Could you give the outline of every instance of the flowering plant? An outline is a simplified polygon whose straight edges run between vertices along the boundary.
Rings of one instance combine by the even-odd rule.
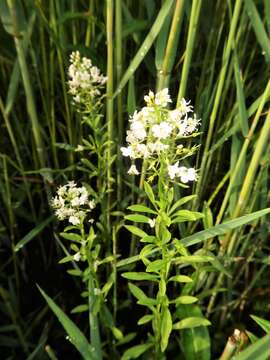
[[[184,99],[181,100],[180,106],[173,110],[167,108],[168,104],[172,102],[167,87],[156,94],[151,91],[144,98],[146,105],[138,113],[136,110],[130,120],[130,128],[127,132],[126,140],[129,146],[120,148],[124,157],[128,157],[133,161],[137,159],[143,159],[147,161],[146,171],[150,181],[156,176],[160,176],[162,171],[164,176],[169,176],[171,180],[178,178],[184,183],[196,180],[196,172],[194,168],[188,168],[184,166],[179,166],[179,161],[194,153],[195,148],[188,149],[184,147],[181,141],[194,133],[197,129],[200,122],[194,113],[192,117],[193,110],[191,104]],[[127,172],[131,175],[138,175],[139,171],[134,163]]]

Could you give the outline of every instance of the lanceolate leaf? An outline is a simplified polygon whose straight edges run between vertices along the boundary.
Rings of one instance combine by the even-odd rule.
[[[230,230],[234,229],[251,222],[269,213],[270,212],[270,208],[266,208],[266,209],[251,213],[235,219],[213,227],[196,233],[192,235],[185,238],[181,239],[181,243],[185,246],[190,246],[214,237],[219,235],[223,235],[230,231]]]
[[[182,320],[178,322],[173,325],[173,329],[187,329],[202,326],[207,326],[211,325],[210,321],[204,318],[200,317],[189,317],[187,318]]]
[[[161,322],[161,348],[162,352],[164,352],[168,345],[169,337],[172,330],[172,321],[171,314],[168,308],[166,308],[163,313],[162,315]]]
[[[162,26],[170,10],[174,0],[166,0],[163,5],[150,31],[139,49],[137,53],[134,57],[125,73],[122,78],[114,95],[114,96],[118,94],[126,84],[131,77],[134,73],[142,61],[152,45],[155,39],[159,33]]]
[[[51,309],[57,317],[67,333],[69,337],[71,342],[82,355],[83,359],[88,360],[94,360],[95,358],[93,350],[84,335],[76,325],[69,318],[51,298],[38,286],[38,288],[44,298]]]
[[[270,355],[270,334],[268,334],[258,341],[251,345],[242,352],[239,355],[235,356],[234,360],[265,360],[269,359]]]
[[[180,334],[180,338],[183,349],[183,351],[186,360],[210,360],[211,356],[210,348],[211,344],[207,326],[200,326],[198,327],[194,327],[189,329],[185,329],[181,330]],[[202,317],[202,313],[198,305],[181,305],[177,308],[177,312],[180,317],[185,318],[192,316],[196,316]]]
[[[156,275],[143,272],[127,272],[122,274],[121,275],[121,276],[127,279],[132,280],[141,280],[139,281],[147,280],[154,281],[158,280],[158,276]]]
[[[154,345],[149,343],[147,344],[143,344],[134,346],[128,349],[123,355],[121,359],[122,360],[136,359],[137,358]]]

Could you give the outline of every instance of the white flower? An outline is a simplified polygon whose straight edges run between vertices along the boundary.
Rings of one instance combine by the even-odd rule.
[[[140,140],[144,140],[146,136],[146,131],[143,123],[139,121],[135,121],[131,123],[131,128],[130,126],[133,135],[136,139]]]
[[[179,105],[178,110],[183,114],[181,115],[186,115],[188,113],[193,111],[193,108],[190,104],[189,106],[190,102],[191,101],[186,101],[183,97],[180,102],[180,107]]]
[[[77,253],[73,255],[73,259],[76,261],[80,261],[81,257],[81,256],[80,252],[77,252]]]
[[[192,181],[196,180],[196,172],[194,168],[179,167],[179,170],[178,175],[180,178],[181,182],[186,183],[190,181]]]
[[[78,145],[75,150],[76,152],[80,152],[84,150],[84,147],[82,145]]]
[[[167,122],[164,121],[159,124],[157,124],[153,125],[152,129],[153,135],[157,138],[161,139],[165,139],[168,138],[172,131],[172,126]]]
[[[154,95],[153,91],[150,90],[148,95],[146,95],[145,94],[144,99],[147,104],[147,105],[151,105],[151,104],[154,100],[155,99],[155,95]]]
[[[75,207],[79,206],[80,204],[80,198],[78,197],[76,197],[71,200],[71,205]]]
[[[75,226],[76,225],[80,224],[80,220],[79,217],[73,215],[69,217],[69,222],[73,225]]]
[[[161,106],[161,107],[165,107],[169,104],[168,103],[172,102],[172,101],[168,92],[168,88],[164,88],[164,89],[158,92],[155,96],[155,104]]]
[[[178,175],[179,171],[179,162],[177,162],[177,163],[173,165],[169,165],[168,168],[168,173],[171,180],[172,178],[172,180]]]
[[[127,157],[131,157],[133,153],[132,149],[129,145],[128,147],[121,147],[120,149],[123,155],[123,156]]]
[[[92,211],[94,209],[96,205],[94,201],[92,200],[90,201],[89,202],[89,207]]]
[[[136,150],[136,155],[140,157],[147,158],[149,156],[149,152],[147,146],[144,144],[137,144],[135,150],[136,148],[135,152]]]
[[[135,165],[131,165],[131,166],[127,173],[130,175],[138,175],[139,173],[139,172],[136,167]]]
[[[149,219],[148,222],[148,223],[152,229],[153,228],[155,227],[156,219]]]

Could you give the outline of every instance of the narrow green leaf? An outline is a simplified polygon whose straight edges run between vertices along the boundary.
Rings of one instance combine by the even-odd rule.
[[[158,272],[163,268],[165,264],[164,260],[160,259],[159,259],[157,260],[156,260],[150,263],[149,264],[146,269],[147,272]]]
[[[75,233],[68,233],[62,232],[61,231],[60,236],[63,238],[67,240],[78,242],[80,243],[81,241],[82,240],[80,235]]]
[[[133,234],[138,236],[142,238],[146,236],[148,235],[144,232],[144,231],[137,227],[132,225],[125,225],[125,229],[126,228]]]
[[[161,322],[161,350],[163,353],[166,349],[167,348],[170,335],[170,334],[172,330],[172,321],[171,314],[168,308],[165,308],[165,309],[162,315]]]
[[[248,347],[242,352],[239,354],[235,356],[234,360],[265,360],[269,359],[270,355],[270,334],[268,334],[261,339],[256,342]]]
[[[176,275],[171,277],[170,276],[169,281],[174,281],[184,283],[189,283],[193,281],[192,278],[188,277],[190,276],[182,275]]]
[[[143,272],[125,272],[127,273],[122,273],[121,276],[127,279],[132,280],[137,280],[141,281],[142,280],[157,281],[159,277],[156,275]]]
[[[152,189],[150,185],[146,182],[144,182],[144,188],[145,192],[147,195],[152,204],[155,205],[156,201],[155,202],[155,197]]]
[[[199,326],[191,328],[187,329],[180,330],[180,338],[183,351],[186,360],[211,360],[211,343],[209,334],[207,326]],[[202,318],[202,314],[199,305],[179,305],[176,311],[178,316],[181,318],[198,317]]]
[[[125,351],[121,359],[122,360],[136,359],[137,358],[140,356],[150,348],[154,345],[147,343],[145,344],[137,345],[132,347]]]
[[[191,296],[187,295],[183,295],[177,298],[172,302],[174,302],[178,304],[192,304],[198,301],[198,298]]]
[[[57,317],[67,333],[69,337],[71,342],[76,348],[80,353],[82,355],[83,359],[88,360],[95,359],[94,353],[92,348],[83,334],[77,326],[69,318],[42,289],[38,285],[38,288],[44,298],[51,309]]]
[[[137,205],[132,205],[127,208],[129,210],[140,212],[150,213],[153,214],[157,214],[157,212],[143,205],[135,204]]]
[[[71,310],[71,313],[77,313],[86,312],[90,309],[89,308],[87,304],[82,304],[77,306]]]
[[[196,195],[189,195],[191,196],[187,196],[180,199],[171,207],[169,211],[169,215],[171,215],[177,208],[190,201],[196,198],[198,196]]]
[[[128,68],[124,74],[115,92],[114,96],[121,92],[121,91],[128,81],[133,75],[136,70],[142,61],[152,45],[160,30],[170,10],[174,0],[166,0],[161,8],[157,17],[150,31],[139,49],[137,53],[133,58]]]
[[[234,72],[236,85],[237,93],[237,102],[239,110],[239,113],[240,127],[242,131],[243,136],[246,137],[248,133],[249,129],[248,122],[248,117],[247,110],[245,102],[245,98],[243,86],[242,79],[240,71],[240,67],[236,51],[235,49],[234,54]]]
[[[178,223],[188,221],[195,221],[201,218],[203,218],[204,215],[202,213],[186,210],[180,210],[173,214],[173,218],[172,223]]]
[[[224,223],[202,231],[195,233],[195,234],[182,239],[181,238],[181,243],[185,246],[190,246],[214,237],[217,236],[226,234],[229,231],[251,222],[269,213],[270,212],[270,208],[266,208],[266,209],[255,212],[229,221]]]
[[[179,329],[177,330],[183,329],[187,329],[196,327],[201,326],[209,326],[211,325],[210,321],[204,318],[198,317],[189,317],[187,318],[182,320],[178,322],[173,325],[173,329]]]
[[[133,214],[129,215],[126,215],[124,218],[127,220],[140,223],[148,223],[150,219],[147,217],[143,215],[137,214]]]
[[[44,220],[40,223],[34,228],[15,245],[14,250],[16,252],[20,250],[23,247],[29,242],[35,238],[54,218],[54,216],[50,216],[50,217]]]
[[[268,334],[270,334],[270,321],[264,319],[254,315],[250,315],[253,320]]]
[[[264,54],[267,61],[268,63],[270,60],[270,40],[265,29],[257,9],[253,1],[251,0],[245,0],[245,6],[252,25],[258,41],[260,44],[263,50],[263,54]]]
[[[143,317],[139,319],[137,323],[138,325],[142,325],[146,323],[147,323],[153,319],[153,315],[144,315]]]

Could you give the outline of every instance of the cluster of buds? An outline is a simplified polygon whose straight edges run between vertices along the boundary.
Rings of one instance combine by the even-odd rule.
[[[51,201],[51,205],[54,210],[56,215],[59,220],[63,220],[68,219],[69,223],[76,226],[82,223],[89,212],[95,208],[95,203],[93,200],[89,200],[89,195],[86,188],[83,186],[78,188],[74,181],[70,181],[66,185],[58,187],[57,194]],[[88,221],[92,222],[92,218]]]
[[[156,94],[151,91],[144,98],[146,105],[138,112],[136,111],[130,119],[130,129],[128,130],[126,139],[128,146],[120,148],[123,156],[128,157],[132,160],[141,159],[147,159],[148,169],[150,172],[154,169],[158,171],[158,167],[162,162],[166,164],[167,172],[171,180],[177,177],[184,183],[196,180],[196,172],[194,168],[187,168],[184,166],[179,166],[179,161],[193,151],[186,148],[179,142],[197,131],[200,121],[193,112],[192,106],[185,99],[181,99],[180,106],[173,110],[167,108],[168,104],[172,102],[167,87]],[[128,171],[128,174],[135,175],[140,173],[134,163]]]
[[[99,68],[93,66],[91,60],[85,57],[81,57],[80,53],[77,51],[71,53],[70,58],[70,65],[68,70],[68,74],[70,79],[68,82],[69,88],[69,92],[73,97],[74,102],[79,103],[83,103],[88,102],[92,100],[101,94],[100,88],[103,87],[107,80],[107,77],[103,76],[100,72]]]

